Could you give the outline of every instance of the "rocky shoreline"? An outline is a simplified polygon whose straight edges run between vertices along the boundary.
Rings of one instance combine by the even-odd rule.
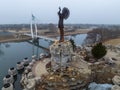
[[[51,90],[49,89],[56,90],[57,87],[57,90],[93,90],[120,90],[120,65],[120,46],[114,47],[116,46],[106,45],[106,46],[108,53],[104,57],[93,63],[94,58],[90,58],[89,62],[85,60],[85,56],[87,55],[90,56],[91,54],[91,50],[92,46],[77,46],[76,50],[73,53],[72,49],[73,50],[71,45],[70,42],[67,41],[63,43],[59,43],[57,40],[52,46],[50,46],[51,57],[47,57],[43,54],[40,55],[39,59],[34,56],[32,59],[25,68],[24,72],[22,74],[22,78],[20,82],[23,87],[23,90]],[[62,61],[62,64],[59,63],[60,58],[60,54],[62,57],[61,56]],[[62,69],[60,66],[62,65]],[[24,62],[26,62],[25,59]],[[62,74],[61,72],[62,70]]]

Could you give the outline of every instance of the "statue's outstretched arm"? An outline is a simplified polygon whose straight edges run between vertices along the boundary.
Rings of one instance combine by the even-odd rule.
[[[62,14],[61,13],[61,7],[59,7],[58,15]]]
[[[59,11],[61,11],[61,7],[59,7]]]

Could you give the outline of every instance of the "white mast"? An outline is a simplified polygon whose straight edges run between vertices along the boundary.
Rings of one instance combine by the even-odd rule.
[[[36,23],[34,24],[35,26],[36,37],[37,39],[37,32],[38,32],[37,28],[37,24]]]
[[[35,19],[36,19],[34,15],[32,14],[31,27],[31,35],[33,39],[34,37],[34,33],[32,25],[34,24],[35,30],[35,35],[36,33],[35,37],[37,38],[37,34],[38,30],[37,29],[37,25]]]
[[[30,24],[31,30],[32,40],[34,37],[32,25],[32,19],[31,22],[31,26]]]

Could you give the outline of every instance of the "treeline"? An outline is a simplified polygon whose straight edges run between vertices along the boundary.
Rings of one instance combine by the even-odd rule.
[[[30,29],[30,24],[3,24],[5,25],[0,25],[0,30],[19,30],[26,29]],[[53,29],[57,28],[58,25],[56,24],[50,23],[48,24],[37,24],[37,26],[38,30],[43,29]],[[71,28],[71,27],[75,29],[82,28],[88,28],[88,25],[72,24],[65,24],[65,28]],[[34,28],[34,27],[33,26],[33,28]]]
[[[30,24],[6,24],[4,25],[0,25],[0,30],[19,30],[26,29],[30,29]],[[37,28],[40,30],[41,29],[49,29],[47,28],[51,25],[47,24],[37,24]],[[33,26],[33,28],[34,28],[34,27]]]
[[[114,39],[120,37],[120,27],[115,26],[117,27],[106,28],[102,27],[100,28],[96,28],[89,32],[88,32],[85,42],[86,43],[88,44],[89,42],[89,44],[97,42],[103,42],[110,39]]]
[[[63,28],[72,29],[87,29],[98,28],[102,27],[109,28],[117,27],[114,25],[106,25],[92,24],[67,24],[63,25],[66,26]],[[30,29],[30,24],[1,24],[0,26],[0,30],[19,30],[26,29]],[[48,24],[37,24],[38,30],[42,29],[55,28],[59,28],[57,26],[59,25],[51,23],[50,23]],[[118,27],[120,27],[119,25]]]

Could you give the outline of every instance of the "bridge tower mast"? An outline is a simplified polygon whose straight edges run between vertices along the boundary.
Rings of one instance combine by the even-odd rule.
[[[37,28],[36,19],[34,15],[32,13],[32,18],[30,27],[31,29],[31,33],[32,39],[37,39],[37,35],[38,31]],[[35,31],[35,37],[34,34],[33,25],[34,23]]]

